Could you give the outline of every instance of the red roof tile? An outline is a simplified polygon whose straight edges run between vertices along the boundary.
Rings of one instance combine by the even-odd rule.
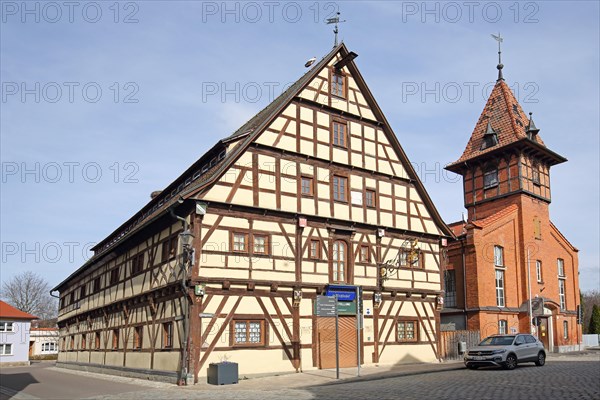
[[[32,315],[22,311],[0,300],[0,318],[21,319],[31,320],[34,319],[38,319],[38,317]]]
[[[500,80],[495,85],[481,114],[468,143],[461,157],[455,162],[449,165],[460,163],[527,137],[526,131],[529,121],[528,117],[524,112],[505,81]],[[487,127],[488,119],[492,128],[497,134],[498,144],[481,150],[482,140]],[[539,135],[535,135],[534,140],[538,143],[545,146]]]
[[[504,208],[496,213],[489,216],[481,220],[473,221],[472,220],[472,224],[478,227],[482,228],[486,227],[495,222],[501,219],[515,211],[518,210],[518,205],[512,204],[505,208]]]

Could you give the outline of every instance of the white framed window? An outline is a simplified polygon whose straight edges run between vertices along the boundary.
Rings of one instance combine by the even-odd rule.
[[[563,322],[563,337],[564,339],[568,339],[569,335],[568,325],[568,321],[566,320],[564,321]]]
[[[58,350],[58,347],[56,342],[46,342],[42,344],[41,349],[42,352],[54,352]]]
[[[561,277],[565,277],[564,260],[559,258],[558,260],[557,258],[557,264],[558,276]]]
[[[494,248],[494,265],[497,266],[502,267],[504,266],[503,247],[501,246],[495,245]]]
[[[566,308],[565,289],[565,283],[564,279],[559,279],[559,294],[560,308],[561,310],[565,310]]]
[[[504,282],[504,271],[502,270],[497,270],[499,269],[495,270],[495,278],[496,292],[497,306],[500,307],[504,307],[505,305]]]
[[[498,333],[501,334],[507,334],[507,320],[499,320],[498,323]]]
[[[542,281],[542,263],[540,260],[536,260],[536,272],[537,282],[541,283]]]
[[[14,332],[14,323],[12,322],[0,322],[0,332]]]
[[[0,344],[0,355],[12,355],[12,344]]]

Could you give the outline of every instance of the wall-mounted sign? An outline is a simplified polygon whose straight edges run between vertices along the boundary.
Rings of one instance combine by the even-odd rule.
[[[356,297],[356,287],[352,286],[333,286],[331,285],[327,287],[325,294],[328,296],[336,296],[340,302],[345,302],[354,301]]]
[[[357,205],[362,206],[363,202],[363,196],[362,192],[356,191],[352,191],[351,194],[351,201],[353,205]]]

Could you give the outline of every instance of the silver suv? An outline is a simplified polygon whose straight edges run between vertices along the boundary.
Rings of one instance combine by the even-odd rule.
[[[481,341],[478,346],[469,349],[464,357],[464,362],[467,368],[472,369],[476,369],[482,366],[501,366],[506,369],[512,370],[516,367],[518,363],[529,362],[533,362],[538,366],[542,366],[545,364],[546,354],[543,344],[533,336],[529,334],[518,334],[514,335],[496,335],[488,337]]]

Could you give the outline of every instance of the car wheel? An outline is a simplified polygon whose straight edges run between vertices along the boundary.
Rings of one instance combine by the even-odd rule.
[[[508,370],[512,370],[516,368],[517,364],[517,359],[515,355],[513,354],[509,354],[511,355],[508,355],[506,360],[503,366],[504,366],[504,368]]]
[[[544,352],[539,351],[541,352],[538,353],[537,360],[535,361],[535,365],[538,366],[544,366],[545,364],[545,360],[546,358]]]

